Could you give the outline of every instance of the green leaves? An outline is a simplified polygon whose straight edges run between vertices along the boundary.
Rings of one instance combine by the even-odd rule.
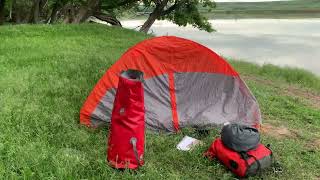
[[[177,6],[173,12],[169,14],[162,17],[160,18],[163,19],[167,19],[171,21],[180,26],[185,26],[189,24],[196,28],[209,32],[213,32],[214,30],[211,25],[208,21],[209,20],[202,15],[201,14],[198,9],[200,0],[181,0],[177,2]],[[206,6],[215,7],[214,3],[207,1],[202,5]]]
[[[143,0],[144,6],[147,8],[153,8],[153,14],[157,14],[157,15],[156,19],[160,19],[162,20],[167,19],[180,26],[184,26],[191,25],[196,28],[209,32],[213,32],[214,30],[211,25],[208,21],[207,17],[206,19],[200,12],[198,8],[203,7],[210,11],[216,7],[216,5],[213,1],[207,0],[174,0],[168,1],[160,0],[158,6],[154,1],[150,0]],[[163,9],[161,9],[160,4],[162,3],[166,3],[166,4]]]

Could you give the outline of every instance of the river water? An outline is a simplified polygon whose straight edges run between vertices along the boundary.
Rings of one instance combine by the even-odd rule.
[[[198,30],[190,26],[184,27],[180,27],[168,21],[156,21],[150,31],[157,36],[168,35],[172,35],[182,37],[196,41],[208,47],[217,53],[225,57],[230,58],[253,62],[260,64],[270,63],[275,65],[297,67],[305,69],[314,73],[320,76],[320,19],[242,19],[240,20],[209,20],[217,32],[209,33]],[[139,25],[143,24],[143,20],[131,20],[123,22],[124,27],[133,29]]]

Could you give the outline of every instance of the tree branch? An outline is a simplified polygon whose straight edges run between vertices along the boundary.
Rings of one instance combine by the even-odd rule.
[[[122,6],[132,3],[139,1],[137,0],[126,0],[122,1],[118,2],[120,1],[115,1],[118,3],[113,3],[109,5],[105,6],[104,5],[104,9],[111,9]]]
[[[178,5],[178,1],[176,0],[175,0],[174,4],[162,12],[161,15],[162,16],[169,14],[174,10],[175,10]]]
[[[156,5],[157,6],[161,4],[162,3],[161,0],[152,0]]]

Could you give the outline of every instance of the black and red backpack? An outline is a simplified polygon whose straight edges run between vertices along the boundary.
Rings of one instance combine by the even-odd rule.
[[[235,124],[229,124],[224,126],[221,132],[221,138],[217,138],[211,145],[205,154],[208,158],[212,159],[216,158],[218,160],[223,164],[235,174],[240,177],[244,177],[254,175],[272,165],[272,151],[267,147],[260,143],[260,137],[259,133],[257,129],[246,126]]]

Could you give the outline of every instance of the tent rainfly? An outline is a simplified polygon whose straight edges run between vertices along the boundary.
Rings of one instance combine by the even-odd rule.
[[[80,123],[92,127],[97,127],[110,122],[114,99],[120,73],[124,70],[131,69],[142,71],[144,74],[145,119],[146,127],[151,130],[160,131],[175,132],[184,127],[206,128],[214,126],[220,125],[226,122],[236,122],[247,125],[254,126],[259,126],[261,122],[261,117],[259,107],[255,98],[239,75],[223,58],[204,46],[190,40],[172,36],[163,36],[145,40],[132,47],[126,52],[122,56],[118,61],[108,69],[96,85],[88,97],[83,106],[80,113]]]

